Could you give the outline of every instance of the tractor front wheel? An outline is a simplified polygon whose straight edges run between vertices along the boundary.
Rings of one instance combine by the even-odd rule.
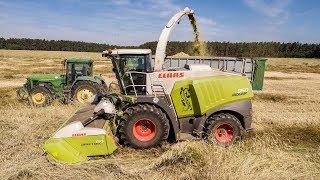
[[[29,100],[31,104],[32,105],[38,107],[43,107],[47,106],[51,104],[53,99],[52,95],[49,89],[43,86],[38,86],[31,90]]]
[[[226,113],[222,113],[214,115],[212,117],[208,118],[206,128],[206,139],[220,146],[226,147],[231,145],[240,140],[241,140],[241,136],[242,126],[238,119],[233,115]]]
[[[120,137],[120,142],[138,149],[145,149],[154,147],[160,144],[163,139],[167,138],[169,131],[169,124],[168,120],[166,116],[162,111],[162,110],[152,105],[145,104],[139,105],[127,108],[124,112],[123,116],[120,120],[119,128],[118,130],[118,134]]]
[[[86,103],[89,98],[90,98],[97,93],[100,92],[100,86],[96,83],[88,81],[80,81],[76,83],[73,88],[73,99],[81,103]]]

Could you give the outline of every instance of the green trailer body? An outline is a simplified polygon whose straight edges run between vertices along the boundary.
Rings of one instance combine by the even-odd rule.
[[[266,65],[266,63],[267,59],[256,59],[255,62],[255,67],[253,77],[254,77],[251,83],[252,85],[252,89],[255,90],[262,90],[263,88],[264,76]]]

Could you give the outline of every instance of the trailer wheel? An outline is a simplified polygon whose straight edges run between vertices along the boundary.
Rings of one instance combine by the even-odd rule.
[[[102,92],[102,89],[100,85],[96,83],[89,81],[79,81],[74,85],[72,89],[73,89],[72,94],[73,99],[81,103],[86,103],[88,99],[92,97],[94,95],[99,92]]]
[[[152,105],[145,104],[143,105],[139,105],[127,108],[124,112],[124,114],[120,121],[118,132],[120,143],[131,146],[138,149],[145,149],[157,146],[161,143],[161,141],[168,137],[169,129],[169,122],[166,116],[162,111],[162,110]]]
[[[29,100],[30,104],[36,107],[43,107],[47,106],[51,104],[53,99],[53,95],[51,93],[49,89],[44,86],[36,86],[35,88],[31,90]]]
[[[242,130],[242,126],[239,120],[234,116],[230,114],[226,113],[220,113],[208,118],[205,131],[207,140],[216,144],[220,146],[226,147],[231,145],[240,140],[241,140],[242,134],[241,135]]]

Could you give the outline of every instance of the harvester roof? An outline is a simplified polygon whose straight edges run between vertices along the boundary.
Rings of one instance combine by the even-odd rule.
[[[111,54],[113,55],[130,54],[151,54],[151,50],[149,49],[113,49]],[[103,54],[107,54],[109,53],[108,50],[107,51],[103,51]]]

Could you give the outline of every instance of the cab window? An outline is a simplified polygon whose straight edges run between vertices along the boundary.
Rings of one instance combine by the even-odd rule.
[[[145,55],[125,55],[127,56],[123,56],[122,58],[124,69],[123,67],[124,72],[132,71],[145,72]]]
[[[125,55],[120,56],[120,66],[121,72],[123,75],[123,81],[125,88],[126,92],[129,94],[135,94],[135,89],[137,94],[145,94],[146,92],[146,87],[142,85],[146,85],[146,74],[140,73],[131,73],[131,78],[128,73],[127,75],[126,73],[131,71],[142,72],[146,72],[146,58],[149,56],[143,55],[130,55],[127,54]],[[135,88],[133,88],[133,85],[135,85]]]

